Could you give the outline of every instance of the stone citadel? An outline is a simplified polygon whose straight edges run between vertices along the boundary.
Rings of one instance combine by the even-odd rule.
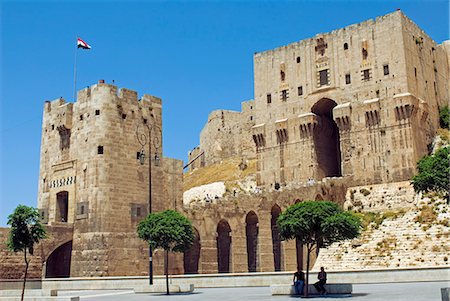
[[[334,201],[349,208],[372,199],[358,194],[366,189],[374,195],[384,190],[398,208],[409,207],[406,197],[396,197],[399,190],[414,199],[407,182],[414,174],[417,160],[429,152],[439,124],[439,109],[447,104],[450,98],[449,85],[450,41],[438,45],[399,10],[387,15],[254,55],[254,100],[243,102],[241,112],[222,110],[212,112],[200,135],[200,145],[190,152],[184,181],[195,174],[205,173],[209,167],[223,166],[227,160],[236,160],[240,167],[236,174],[247,172],[248,180],[245,189],[239,181],[225,187],[222,193],[206,188],[190,200],[183,200],[183,191],[208,184],[201,181],[183,189],[183,166],[181,161],[162,157],[161,136],[162,99],[147,95],[138,100],[136,92],[100,82],[79,92],[76,103],[67,103],[62,99],[44,103],[38,207],[54,238],[41,244],[39,256],[42,264],[35,267],[35,276],[42,274],[47,277],[82,276],[146,275],[148,268],[148,247],[136,237],[136,224],[148,213],[148,164],[152,164],[152,211],[172,208],[181,211],[191,219],[195,228],[196,240],[191,250],[183,255],[172,255],[171,273],[201,273],[289,271],[305,267],[303,247],[294,241],[280,241],[275,221],[283,209],[296,202],[309,199]],[[137,159],[141,147],[136,137],[136,130],[141,123],[152,127],[150,159],[142,167]],[[155,256],[155,271],[162,274],[162,258],[158,252]]]

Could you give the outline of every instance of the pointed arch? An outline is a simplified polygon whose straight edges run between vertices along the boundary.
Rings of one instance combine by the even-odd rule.
[[[278,218],[281,213],[281,208],[276,204],[275,203],[272,207],[271,212],[271,221],[272,243],[273,248],[274,266],[274,271],[281,271],[281,256],[281,241],[278,227],[276,222]]]
[[[246,232],[247,248],[248,270],[250,272],[256,272],[258,265],[258,236],[259,232],[258,223],[258,217],[254,211],[250,211],[246,217]]]
[[[226,220],[223,219],[219,221],[217,228],[217,251],[218,273],[229,273],[231,264],[231,246],[232,238],[230,234],[231,232],[231,228],[229,224]]]
[[[184,261],[184,273],[187,274],[198,274],[199,258],[200,260],[201,243],[200,236],[198,230],[194,227],[193,226],[194,234],[194,240],[193,244],[189,250],[185,252],[183,257]]]
[[[337,104],[333,99],[322,98],[313,105],[311,109],[311,112],[319,116],[320,120],[319,126],[315,128],[313,135],[314,144],[319,170],[319,178],[337,176],[341,176],[341,163],[340,140],[338,127],[333,119],[333,109]]]
[[[54,250],[49,256],[46,261],[46,265],[45,278],[61,278],[70,277],[71,256],[72,250],[72,240],[61,245]]]

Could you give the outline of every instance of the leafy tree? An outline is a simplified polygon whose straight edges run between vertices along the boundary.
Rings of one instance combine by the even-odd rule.
[[[165,251],[165,264],[166,286],[167,296],[169,293],[168,270],[168,251],[179,252],[185,252],[190,248],[194,240],[194,234],[191,223],[184,215],[172,210],[166,210],[166,211],[149,214],[146,218],[139,223],[137,227],[137,232],[139,237],[144,240],[154,249],[160,248]]]
[[[450,110],[448,106],[444,106],[440,111],[439,118],[440,116],[440,124],[441,128],[449,129],[450,127]]]
[[[412,178],[412,183],[414,188],[416,192],[426,192],[431,191],[442,192],[448,195],[450,172],[450,161],[449,159],[450,147],[446,147],[440,149],[434,154],[426,156],[419,160],[417,164],[418,174]]]
[[[334,242],[355,238],[359,235],[361,228],[361,221],[359,217],[350,212],[345,212],[334,203],[329,201],[305,201],[290,206],[278,217],[277,224],[280,232],[280,236],[282,240],[296,239],[307,247],[307,263],[306,274],[305,295],[308,296],[308,290],[310,262],[310,253],[319,246],[326,246]]]
[[[15,209],[13,213],[9,215],[7,224],[11,226],[11,228],[7,244],[9,250],[16,252],[24,252],[25,268],[21,299],[22,300],[24,299],[24,295],[27,276],[30,261],[27,257],[27,251],[31,256],[33,253],[34,245],[46,237],[46,231],[40,220],[40,215],[37,209],[23,205],[19,205]]]

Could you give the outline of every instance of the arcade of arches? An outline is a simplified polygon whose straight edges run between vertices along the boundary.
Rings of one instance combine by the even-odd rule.
[[[281,241],[276,221],[282,211],[280,205],[274,204],[269,210],[257,213],[251,210],[240,218],[240,226],[235,228],[229,225],[236,225],[235,220],[222,218],[217,222],[214,233],[208,232],[202,236],[194,226],[195,238],[193,246],[183,256],[185,274],[208,273],[229,273],[275,271],[289,271],[306,268],[306,253],[303,249],[303,246],[295,241]],[[313,266],[316,256],[311,257],[311,267]]]

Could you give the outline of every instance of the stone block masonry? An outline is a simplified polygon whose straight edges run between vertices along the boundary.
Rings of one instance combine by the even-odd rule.
[[[148,164],[152,164],[152,211],[159,211],[170,208],[176,208],[181,195],[182,161],[162,157],[162,102],[160,98],[144,94],[139,100],[136,92],[125,88],[119,89],[115,86],[101,82],[78,92],[77,102],[68,104],[62,99],[45,102],[42,130],[42,136],[38,206],[47,224],[51,226],[69,224],[73,226],[73,238],[71,246],[61,252],[55,261],[44,260],[47,264],[47,271],[51,270],[48,264],[62,264],[61,258],[68,258],[68,265],[64,271],[66,276],[87,276],[146,275],[148,270],[148,246],[137,237],[136,230],[137,223],[149,212],[149,197],[148,193],[149,173]],[[137,137],[137,129],[145,135],[145,145],[143,150],[147,159],[142,166],[137,158],[142,150]],[[156,273],[161,273],[163,266],[159,253],[157,251],[154,264]],[[146,126],[152,129],[150,134]]]

